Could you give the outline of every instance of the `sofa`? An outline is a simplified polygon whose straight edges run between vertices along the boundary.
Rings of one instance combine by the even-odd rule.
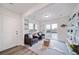
[[[24,37],[24,42],[25,46],[26,44],[31,46],[36,43],[38,42],[38,38],[35,38],[31,37],[27,34],[25,34]]]
[[[41,33],[37,32],[39,33],[34,33],[33,35],[31,34],[25,34],[24,37],[24,44],[27,45],[27,44],[31,46],[36,43],[40,40],[42,40],[45,35]]]

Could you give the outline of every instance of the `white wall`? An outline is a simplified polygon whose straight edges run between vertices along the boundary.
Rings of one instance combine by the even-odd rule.
[[[59,19],[58,24],[58,34],[59,40],[64,41],[62,42],[66,42],[66,38],[68,37],[67,32],[68,28],[66,27],[62,28],[61,25],[64,24],[68,25],[68,17],[64,17],[64,18]]]
[[[21,29],[22,26],[22,22],[21,24],[22,21],[21,16],[7,9],[0,7],[0,51],[10,48],[17,45],[23,44],[22,37],[22,27]],[[16,35],[16,32],[18,32],[18,35]],[[21,41],[22,41],[22,42],[21,43]]]
[[[0,15],[0,50],[2,50],[3,49],[2,43],[4,42],[2,41],[2,16]],[[1,14],[1,13],[0,13]]]

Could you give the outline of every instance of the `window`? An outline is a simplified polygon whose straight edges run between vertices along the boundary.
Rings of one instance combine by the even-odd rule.
[[[29,23],[29,30],[37,30],[38,28],[37,24]]]
[[[50,28],[50,24],[47,24],[46,27],[47,30],[51,29]]]
[[[39,29],[38,28],[37,24],[35,24],[35,30]]]
[[[31,23],[29,23],[29,29],[32,30],[33,28],[33,24]]]
[[[52,29],[57,29],[57,24],[52,24]]]
[[[47,24],[46,27],[47,30],[54,29],[52,30],[57,29],[57,24]]]

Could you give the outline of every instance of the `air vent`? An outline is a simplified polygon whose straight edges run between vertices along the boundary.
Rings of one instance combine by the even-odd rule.
[[[15,5],[13,3],[9,3],[11,5]]]
[[[8,5],[15,6],[15,4],[13,3],[8,3],[10,4]]]

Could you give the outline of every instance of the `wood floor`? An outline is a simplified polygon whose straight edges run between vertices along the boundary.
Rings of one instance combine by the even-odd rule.
[[[38,55],[29,49],[23,46],[19,45],[20,46],[16,46],[11,48],[4,51],[0,52],[0,55]]]

